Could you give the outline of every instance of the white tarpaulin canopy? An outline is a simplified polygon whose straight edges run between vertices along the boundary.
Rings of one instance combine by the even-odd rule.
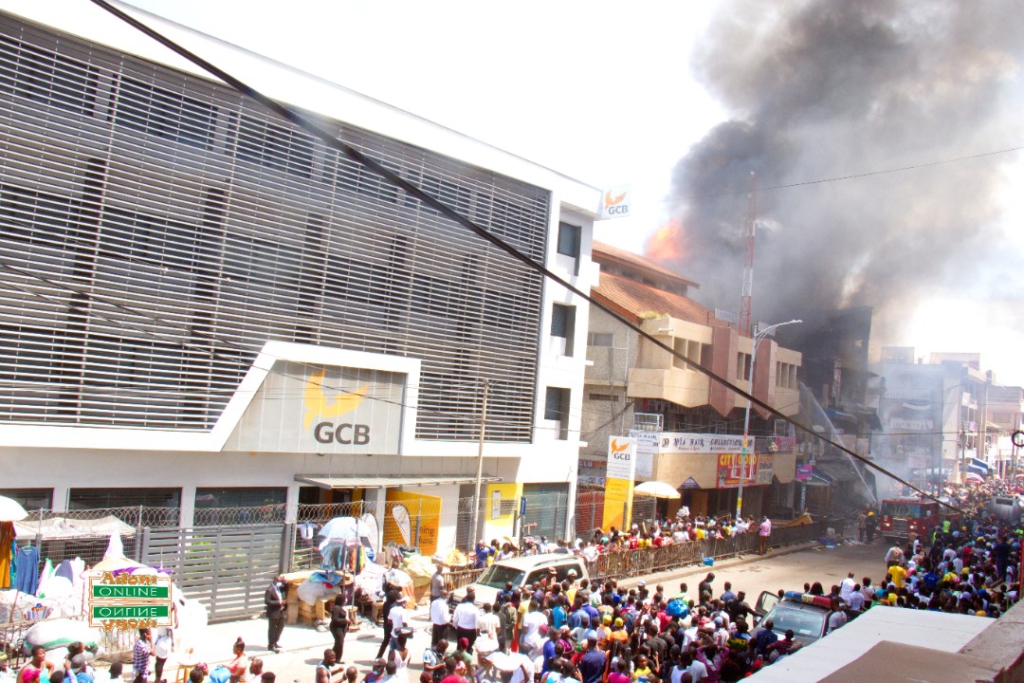
[[[30,538],[38,534],[49,540],[56,539],[67,539],[89,537],[108,537],[113,534],[124,535],[131,535],[135,534],[135,529],[114,516],[110,515],[102,518],[91,520],[81,520],[56,517],[39,521],[23,521],[14,523],[18,538]]]

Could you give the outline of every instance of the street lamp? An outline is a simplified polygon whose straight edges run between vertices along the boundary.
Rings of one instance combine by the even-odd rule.
[[[749,425],[751,406],[751,402],[748,397],[746,404],[743,438],[739,472],[739,480],[735,519],[739,520],[741,516],[743,494],[744,472],[744,466],[748,458],[749,452],[748,444],[749,438]],[[760,329],[755,328],[752,351],[747,393],[753,395],[753,384],[757,349],[761,340],[772,333],[778,328],[786,325],[802,323],[802,320],[793,320],[779,323]]]

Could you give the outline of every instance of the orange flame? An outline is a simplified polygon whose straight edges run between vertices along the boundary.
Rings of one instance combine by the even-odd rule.
[[[676,261],[681,260],[683,256],[682,245],[683,231],[680,219],[675,218],[668,221],[647,239],[644,251],[646,257],[659,262]]]

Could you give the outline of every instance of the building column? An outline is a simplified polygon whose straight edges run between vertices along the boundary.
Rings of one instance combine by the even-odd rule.
[[[192,528],[195,524],[195,511],[196,489],[196,485],[182,485],[180,495],[180,519],[179,523],[182,528]]]
[[[381,553],[383,550],[383,541],[384,525],[386,509],[386,487],[372,488],[364,489],[363,500],[367,506],[372,506],[374,516],[377,522],[378,528],[378,536],[377,543]]]
[[[69,486],[54,486],[53,490],[51,508],[54,512],[65,512],[68,508],[69,490]]]
[[[289,524],[293,524],[297,522],[298,514],[299,494],[300,485],[297,481],[287,487],[285,506],[285,522]]]

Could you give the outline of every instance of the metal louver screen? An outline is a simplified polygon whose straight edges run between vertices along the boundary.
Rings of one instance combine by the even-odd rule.
[[[284,340],[423,359],[416,434],[419,438],[475,439],[482,379],[490,378],[488,439],[529,442],[533,416],[542,278],[301,131],[256,109],[229,89],[0,15],[0,122],[8,140],[0,149],[0,421],[209,430],[265,341]],[[539,260],[544,259],[551,199],[547,191],[343,124],[326,122],[338,135]]]

